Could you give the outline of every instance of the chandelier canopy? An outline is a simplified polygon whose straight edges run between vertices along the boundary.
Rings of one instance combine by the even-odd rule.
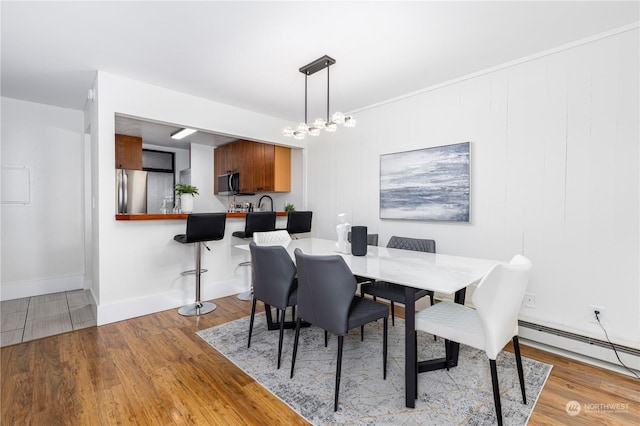
[[[350,115],[345,115],[339,111],[330,116],[330,88],[329,67],[337,62],[327,54],[300,68],[299,71],[305,75],[305,107],[304,122],[300,123],[295,129],[291,127],[285,128],[283,132],[284,136],[291,137],[300,140],[305,138],[307,134],[313,136],[318,136],[322,130],[329,132],[335,132],[340,124],[346,127],[353,127],[357,124],[354,117]],[[327,70],[327,113],[326,120],[322,118],[318,118],[308,125],[307,114],[307,82],[308,76],[326,68]]]

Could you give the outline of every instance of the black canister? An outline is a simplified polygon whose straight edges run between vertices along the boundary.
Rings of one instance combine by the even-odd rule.
[[[351,250],[353,255],[358,256],[363,256],[367,254],[367,226],[351,226]]]

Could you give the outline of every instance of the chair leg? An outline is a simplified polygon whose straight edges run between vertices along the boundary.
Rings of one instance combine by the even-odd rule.
[[[388,332],[388,317],[384,317],[383,322],[383,379],[386,380],[387,368],[387,344],[388,338],[387,340]]]
[[[429,292],[430,301],[430,305],[433,306],[434,304],[434,294],[432,291],[430,294]],[[437,342],[437,336],[435,335],[433,337],[435,342],[436,340]]]
[[[414,398],[418,400],[418,381],[419,367],[419,363],[417,353],[418,353],[417,338],[417,332],[413,332],[414,338],[414,346],[416,355],[415,358],[415,383],[414,387],[415,389],[415,393]]]
[[[328,345],[328,334],[327,330],[324,330],[324,337],[325,349]]]
[[[295,322],[295,314],[296,308],[294,304],[292,307],[292,322]]]
[[[493,389],[494,401],[498,426],[502,426],[502,417],[500,396],[499,389],[497,371],[496,364],[496,360],[489,359],[490,364]]]
[[[514,351],[516,359],[519,378],[520,384],[523,400],[523,404],[526,404],[526,398],[524,378],[522,361],[521,356],[519,344],[518,336],[514,336],[512,340],[513,340]]]
[[[395,302],[391,301],[391,306],[392,322],[392,326],[395,326],[395,316],[394,307],[394,303]]]
[[[281,359],[283,340],[284,327],[285,317],[285,312],[286,308],[281,311],[283,312],[282,313],[280,319],[279,341],[278,352],[278,356],[277,369],[279,369],[281,364]]]
[[[344,336],[338,336],[338,349],[337,360],[336,373],[335,394],[334,407],[334,411],[337,411],[338,405],[338,399],[340,382],[341,370],[342,355],[343,349]]]
[[[301,318],[298,318],[296,322],[296,327],[294,341],[294,346],[293,350],[291,367],[290,378],[294,377],[293,376],[296,357],[299,338],[300,327],[301,323]]]
[[[361,341],[365,340],[364,339],[364,325],[362,325],[361,328]]]
[[[248,343],[247,347],[250,348],[250,344],[251,340],[253,326],[254,324],[254,320],[256,305],[257,300],[256,300],[254,296],[252,303],[252,307],[250,319],[250,326],[249,330]]]

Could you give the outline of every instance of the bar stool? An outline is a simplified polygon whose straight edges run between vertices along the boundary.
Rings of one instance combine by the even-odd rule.
[[[174,240],[180,243],[185,244],[195,243],[195,269],[190,271],[183,272],[182,275],[195,274],[196,278],[196,299],[194,303],[181,307],[178,311],[179,314],[186,316],[195,316],[205,314],[214,311],[217,306],[211,302],[203,302],[200,300],[201,280],[201,273],[208,271],[205,269],[201,269],[201,246],[203,245],[210,251],[204,242],[211,241],[220,240],[224,238],[226,222],[226,213],[200,213],[189,215],[187,220],[186,229],[186,234],[175,235]]]
[[[240,238],[252,238],[254,232],[266,232],[275,230],[276,216],[276,212],[250,212],[246,214],[245,225],[245,231],[236,231],[232,233],[232,236]]]
[[[236,231],[232,233],[232,236],[244,239],[253,238],[254,232],[264,232],[275,231],[276,217],[276,212],[250,212],[246,214],[245,223],[245,231]],[[252,291],[251,290],[238,294],[237,297],[240,300],[248,301],[252,300]],[[239,263],[239,266],[251,266],[251,261],[248,261]]]
[[[294,235],[298,234],[311,232],[312,218],[312,211],[289,211],[288,214],[286,230],[293,238],[298,238]]]

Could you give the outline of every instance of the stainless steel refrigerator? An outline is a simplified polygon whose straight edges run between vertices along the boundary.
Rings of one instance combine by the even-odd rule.
[[[117,213],[126,214],[147,213],[147,172],[139,170],[117,169]]]

